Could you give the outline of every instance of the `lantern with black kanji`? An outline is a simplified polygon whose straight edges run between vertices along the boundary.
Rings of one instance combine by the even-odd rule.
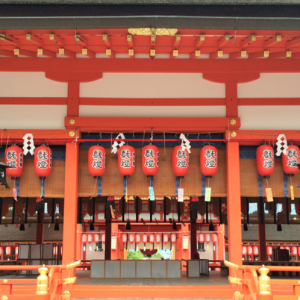
[[[136,234],[135,239],[136,244],[139,244],[141,240],[141,238],[140,234]]]
[[[106,154],[105,150],[102,146],[98,145],[96,145],[89,148],[88,155],[88,167],[90,175],[97,179],[104,174],[106,161]]]
[[[35,172],[37,176],[44,179],[50,175],[52,166],[52,150],[48,147],[45,145],[41,145],[35,149],[34,156],[34,166]]]
[[[144,233],[142,237],[142,241],[145,245],[146,244],[148,239],[147,240],[147,235],[145,234]]]
[[[168,234],[163,234],[163,243],[166,244],[169,242],[169,238]]]
[[[152,245],[154,242],[154,238],[155,240],[154,235],[155,234],[150,234],[149,239],[149,241]]]
[[[218,166],[218,153],[217,148],[211,145],[207,145],[203,147],[202,147],[200,151],[200,169],[202,174],[207,178],[211,178],[216,174]]]
[[[97,245],[98,242],[99,244],[100,238],[99,234],[94,234],[94,241]]]
[[[118,151],[118,166],[119,172],[123,177],[124,178],[123,183],[123,196],[127,195],[127,191],[128,179],[134,172],[135,168],[135,149],[132,147],[128,145],[123,145]]]
[[[212,234],[212,241],[213,243],[217,243],[217,234]]]
[[[206,243],[210,243],[210,234],[205,234],[205,241]]]
[[[58,254],[58,246],[54,246],[53,249],[53,256],[57,256]]]
[[[300,247],[298,247],[298,255],[300,258]]]
[[[264,178],[268,178],[273,174],[274,170],[274,152],[273,148],[270,145],[264,144],[260,146],[259,146],[256,151],[256,157],[258,173]]]
[[[5,162],[9,167],[6,171],[7,176],[9,176],[13,179],[15,180],[16,178],[21,176],[23,171],[23,162],[24,164],[23,157],[23,152],[21,148],[16,145],[11,145],[13,146],[8,147],[5,152]]]
[[[159,244],[161,243],[161,235],[160,234],[156,234],[155,239],[156,243]]]
[[[204,234],[199,234],[198,239],[199,243],[204,243]]]
[[[256,257],[259,253],[259,248],[256,246],[254,246],[253,249],[253,253]]]
[[[247,253],[247,248],[248,247],[244,246],[242,248],[242,255],[246,255]]]
[[[154,145],[150,143],[150,144],[142,148],[142,169],[144,174],[149,177],[157,174],[159,166],[159,152],[158,148]]]
[[[85,244],[87,243],[87,234],[82,234],[82,243]]]
[[[178,177],[181,178],[187,175],[189,168],[189,154],[187,149],[182,150],[182,149],[181,145],[179,145],[173,148],[172,157],[172,166],[174,174]]]
[[[88,238],[88,242],[90,245],[93,241],[93,235],[92,234],[88,234],[87,240]]]
[[[299,147],[290,143],[288,146],[286,153],[287,154],[282,153],[282,158],[283,170],[287,175],[288,176],[293,176],[299,172],[299,170],[297,164],[299,164]]]
[[[102,243],[105,244],[105,234],[102,234]]]
[[[43,199],[45,195],[45,179],[50,175],[52,167],[52,150],[48,147],[44,145],[41,145],[35,149],[34,156],[34,167],[36,175],[41,179],[40,188],[41,186],[41,194],[40,199],[37,199],[36,207],[36,211],[41,211],[44,207]]]
[[[293,246],[295,247],[292,247],[292,256],[297,256],[297,247]]]
[[[3,254],[3,249],[4,248],[0,247],[0,258]]]
[[[122,241],[124,244],[127,243],[127,234],[122,234]]]
[[[126,176],[128,177],[132,175],[133,175],[135,168],[135,149],[132,147],[128,145],[123,145],[118,151],[118,165],[119,171],[122,176]]]
[[[247,251],[248,255],[252,255],[253,251],[252,246],[248,246]]]

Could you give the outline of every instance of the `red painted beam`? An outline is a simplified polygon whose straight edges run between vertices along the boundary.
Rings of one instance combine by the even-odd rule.
[[[173,132],[203,132],[201,131],[211,132],[224,131],[228,129],[237,130],[240,126],[240,118],[235,118],[236,122],[234,125],[230,125],[230,118],[167,118],[135,117],[74,117],[75,122],[72,124],[69,123],[70,117],[65,117],[65,125],[67,129],[76,129],[83,131],[119,132],[121,127],[123,131],[144,131],[149,132],[153,129],[154,132],[162,132],[166,131]]]
[[[67,98],[63,98],[59,97],[60,98],[44,97],[45,98],[39,97],[12,97],[0,97],[0,105],[67,105]]]
[[[201,59],[197,60],[181,59],[176,60],[164,59],[138,59],[134,60],[124,59],[82,59],[62,58],[58,59],[28,58],[1,58],[0,71],[20,71],[43,72],[47,71],[58,72],[117,72],[154,73],[224,73],[228,72],[247,73],[253,72],[262,73],[281,73],[300,72],[300,65],[297,60],[292,58],[287,60],[275,59],[257,59],[253,60],[245,59],[216,59]]]
[[[137,98],[79,98],[79,105],[92,105],[115,106],[222,106],[226,105],[225,98]],[[0,105],[1,103],[1,97],[0,99]]]
[[[234,118],[238,116],[238,111],[237,92],[237,82],[233,82],[235,81],[231,82],[226,82],[225,87],[226,85],[226,116],[229,117],[234,117]]]
[[[300,98],[239,98],[238,101],[238,105],[241,106],[274,106],[293,105],[300,105]]]
[[[74,117],[79,116],[79,82],[77,81],[71,81],[69,82],[68,83],[68,99],[67,116],[71,116]]]

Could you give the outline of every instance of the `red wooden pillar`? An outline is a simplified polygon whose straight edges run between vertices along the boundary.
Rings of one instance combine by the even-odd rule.
[[[77,224],[77,213],[78,191],[78,175],[79,153],[79,146],[75,143],[67,143],[66,146],[65,174],[65,180],[64,203],[64,215],[63,238],[63,249],[64,253],[63,258],[63,264],[68,264],[76,261],[76,246]],[[75,274],[73,272],[72,276]]]
[[[227,183],[227,201],[228,223],[228,241],[229,257],[229,261],[235,264],[242,265],[242,243],[241,220],[241,207],[240,184],[240,174],[239,151],[239,142],[228,142],[226,152]],[[241,271],[236,271],[237,277],[242,277]],[[232,269],[230,269],[230,275],[234,277],[234,273]]]
[[[258,224],[258,229],[259,247],[259,260],[262,261],[266,261],[267,259],[266,243],[266,239],[265,224]]]
[[[44,238],[44,226],[43,222],[44,216],[44,210],[38,212],[38,221],[36,229],[36,244],[43,244]]]

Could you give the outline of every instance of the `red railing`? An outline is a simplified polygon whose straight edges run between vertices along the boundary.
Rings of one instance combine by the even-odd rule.
[[[10,300],[18,299],[27,300],[58,300],[63,293],[63,285],[67,288],[72,287],[76,281],[76,277],[71,277],[73,269],[79,266],[82,262],[78,261],[68,265],[56,265],[44,266],[38,265],[4,266],[6,265],[0,266],[0,270],[7,271],[21,271],[38,270],[40,274],[36,279],[4,279],[0,280],[1,289],[0,292],[0,297],[6,296]]]

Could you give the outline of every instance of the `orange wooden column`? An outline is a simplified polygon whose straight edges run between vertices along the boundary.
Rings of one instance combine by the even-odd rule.
[[[241,206],[240,183],[240,174],[239,151],[239,142],[228,142],[227,145],[226,157],[227,179],[227,202],[228,224],[228,239],[229,261],[233,263],[241,265],[242,263],[242,243],[241,220]],[[234,273],[232,269],[230,269],[230,275],[234,277]],[[240,271],[236,273],[238,277],[242,276]]]
[[[219,260],[223,260],[225,259],[224,254],[224,237],[225,231],[224,224],[217,226],[218,230],[218,254],[217,259]]]
[[[79,145],[76,145],[76,143],[67,143],[66,146],[65,174],[65,180],[64,203],[64,215],[63,238],[63,246],[64,251],[63,260],[62,259],[63,264],[68,264],[76,261],[76,253],[77,219],[77,213],[78,191],[78,175],[79,153]]]
[[[81,260],[82,240],[82,229],[80,224],[77,224],[76,241],[76,261],[79,260]]]

